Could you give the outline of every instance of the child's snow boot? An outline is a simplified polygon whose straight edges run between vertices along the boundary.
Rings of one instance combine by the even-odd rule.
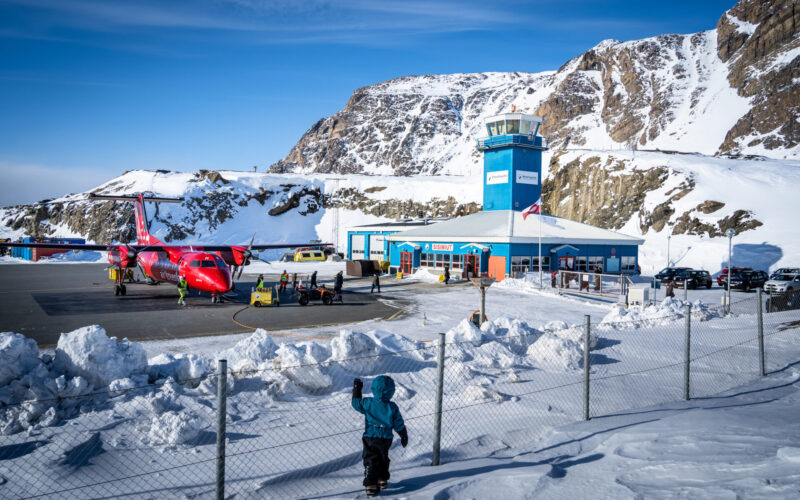
[[[379,480],[378,483],[379,488],[382,489],[386,489],[388,486],[388,480]]]
[[[368,497],[372,497],[379,496],[380,492],[380,486],[378,485],[369,485],[365,487],[366,489],[366,496]]]

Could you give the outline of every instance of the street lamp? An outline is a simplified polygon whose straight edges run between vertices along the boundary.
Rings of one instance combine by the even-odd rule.
[[[731,306],[731,285],[730,285],[733,266],[732,265],[732,237],[736,234],[734,229],[730,228],[726,231],[729,241],[729,258],[728,262],[727,283],[727,313],[730,314]]]
[[[670,242],[671,234],[668,234],[667,237],[667,267],[669,267],[671,266],[670,255]]]

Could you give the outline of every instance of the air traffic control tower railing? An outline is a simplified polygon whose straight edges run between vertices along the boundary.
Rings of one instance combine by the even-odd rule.
[[[545,119],[535,116],[521,113],[511,112],[489,117],[485,119],[486,130],[489,135],[477,139],[477,148],[482,151],[509,146],[516,146],[541,150],[549,149],[549,139],[538,135],[539,130]]]

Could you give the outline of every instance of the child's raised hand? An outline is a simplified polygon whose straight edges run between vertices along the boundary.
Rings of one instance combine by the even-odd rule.
[[[359,378],[355,378],[353,384],[354,389],[361,390],[363,387],[363,383]]]

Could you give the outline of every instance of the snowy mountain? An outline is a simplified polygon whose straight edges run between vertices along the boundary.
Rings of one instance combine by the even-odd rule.
[[[800,112],[800,81],[797,77],[800,66],[800,13],[793,0],[743,0],[723,15],[714,30],[688,35],[665,35],[629,42],[606,40],[550,73],[497,73],[407,76],[356,90],[343,110],[314,124],[285,158],[270,167],[273,172],[322,172],[408,175],[421,174],[465,175],[480,168],[481,159],[473,140],[485,134],[482,118],[510,110],[510,105],[546,118],[545,135],[550,136],[554,149],[638,149],[688,152],[710,155],[760,155],[778,159],[799,157],[800,131],[796,123]]]
[[[795,188],[800,184],[800,40],[800,10],[792,0],[742,1],[722,15],[714,30],[689,35],[666,35],[630,42],[604,41],[552,72],[407,76],[358,89],[341,111],[312,125],[285,158],[270,167],[270,174],[225,171],[189,173],[131,171],[91,191],[104,194],[146,192],[187,198],[183,204],[151,210],[156,234],[169,242],[245,243],[256,233],[259,241],[335,240],[343,249],[348,226],[406,216],[456,216],[480,210],[482,157],[474,141],[484,134],[483,117],[510,110],[509,106],[546,117],[544,134],[553,140],[544,160],[544,212],[646,238],[640,254],[643,272],[653,272],[668,260],[717,272],[727,261],[727,228],[736,230],[734,261],[764,268],[799,263],[800,235],[794,230],[792,217],[800,208]],[[129,241],[133,233],[133,212],[128,204],[86,202],[85,193],[31,205],[0,209],[0,236],[17,238],[26,235],[85,236],[97,242]]]

